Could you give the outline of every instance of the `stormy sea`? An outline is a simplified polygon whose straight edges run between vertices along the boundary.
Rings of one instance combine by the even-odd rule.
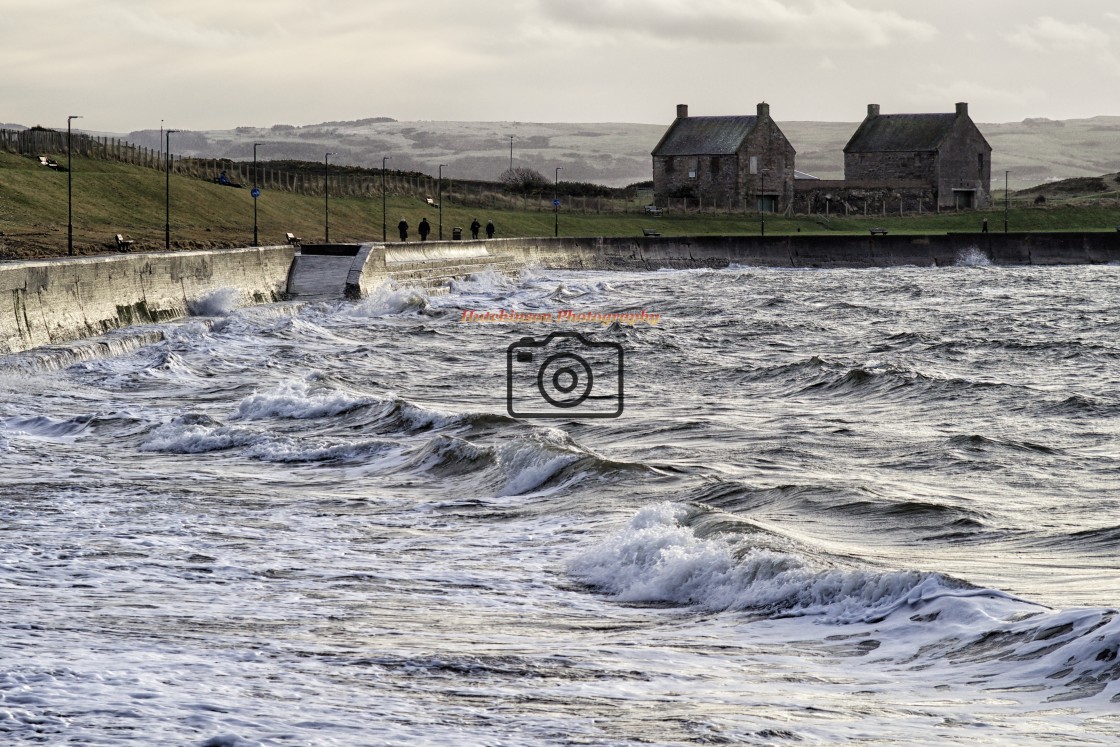
[[[385,286],[364,300],[238,307],[236,293],[216,293],[187,320],[108,336],[108,355],[59,348],[0,358],[0,744],[203,747],[419,745],[789,745],[852,744],[1117,745],[1120,735],[1120,266],[1005,268],[964,256],[956,267],[826,270],[752,268],[638,273],[529,271],[515,278],[481,274],[440,294]]]

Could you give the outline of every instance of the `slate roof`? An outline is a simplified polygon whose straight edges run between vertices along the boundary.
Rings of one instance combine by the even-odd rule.
[[[957,115],[952,113],[938,114],[893,114],[873,116],[865,119],[844,148],[845,152],[935,151],[956,122]]]
[[[655,156],[727,155],[736,153],[744,140],[757,122],[757,116],[705,116],[680,118],[675,121],[652,153]]]

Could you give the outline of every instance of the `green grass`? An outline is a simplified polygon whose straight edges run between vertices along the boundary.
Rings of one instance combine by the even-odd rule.
[[[89,254],[113,250],[113,235],[119,232],[136,241],[135,250],[161,250],[164,244],[165,178],[163,172],[126,164],[77,157],[73,162],[73,212],[76,254]],[[42,167],[37,160],[0,152],[0,258],[36,257],[65,255],[67,240],[67,174]],[[231,189],[201,179],[171,175],[171,229],[173,249],[244,246],[252,244],[253,201],[248,189]],[[758,214],[668,213],[661,217],[645,216],[636,202],[628,205],[633,212],[580,212],[578,199],[559,213],[560,236],[641,236],[643,227],[656,228],[663,235],[758,235],[760,228]],[[902,216],[766,216],[766,234],[863,234],[872,226],[881,226],[893,233],[917,234],[978,231],[985,216],[992,231],[1002,231],[1004,213],[1001,205],[990,210]],[[1008,215],[1011,231],[1115,231],[1120,222],[1120,202],[1075,198],[1057,205],[1052,199],[1045,207],[1013,206]],[[260,244],[282,243],[289,230],[310,242],[324,239],[325,200],[320,197],[265,191],[257,203]],[[452,227],[461,226],[466,234],[472,217],[496,222],[498,237],[553,236],[555,219],[552,211],[497,205],[461,205],[445,194],[443,215],[444,237],[450,240]],[[382,198],[336,196],[329,199],[330,238],[340,243],[379,240],[382,234]],[[427,217],[437,238],[439,212],[417,196],[389,195],[386,200],[387,236],[395,241],[397,221],[404,215],[410,224],[413,238],[421,217]]]

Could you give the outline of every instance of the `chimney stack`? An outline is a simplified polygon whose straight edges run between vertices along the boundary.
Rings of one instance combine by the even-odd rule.
[[[688,118],[688,104],[677,104],[677,118],[679,119]]]
[[[956,105],[956,113],[957,117],[964,117],[968,116],[968,102],[957,102]]]
[[[765,118],[769,118],[769,106],[767,102],[762,102],[757,105],[757,116],[761,119]]]
[[[880,106],[877,104],[869,104],[867,108],[867,117],[871,118],[879,116],[880,112]]]

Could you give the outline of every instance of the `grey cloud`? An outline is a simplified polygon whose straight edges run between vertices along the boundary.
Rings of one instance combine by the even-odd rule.
[[[1039,54],[1085,55],[1104,71],[1115,75],[1120,74],[1120,58],[1113,50],[1117,44],[1108,33],[1098,27],[1085,23],[1070,23],[1048,16],[1044,16],[1034,20],[1031,24],[1020,26],[1005,38],[1011,44]]]
[[[860,8],[845,0],[804,0],[800,2],[780,2],[776,0],[754,0],[748,3],[741,0],[568,0],[563,3],[537,0],[541,14],[556,22],[585,34],[597,36],[641,36],[668,42],[691,41],[731,44],[800,44],[829,47],[879,46],[933,38],[938,32],[931,24],[905,18],[896,12]]]
[[[1112,40],[1107,33],[1086,23],[1069,23],[1047,16],[1036,19],[1032,24],[1021,26],[1007,37],[1010,42],[1019,46],[1036,51],[1091,48],[1106,48]]]

